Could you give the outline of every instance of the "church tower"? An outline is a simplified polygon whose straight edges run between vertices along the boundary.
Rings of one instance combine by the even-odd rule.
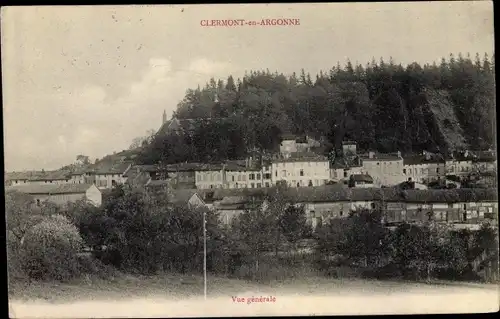
[[[167,121],[167,119],[166,110],[164,110],[162,118],[162,125],[166,123]]]

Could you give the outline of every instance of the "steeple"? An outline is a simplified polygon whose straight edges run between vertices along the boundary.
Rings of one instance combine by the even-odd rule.
[[[165,111],[164,109],[162,120],[162,124],[165,124],[167,121],[166,109]]]

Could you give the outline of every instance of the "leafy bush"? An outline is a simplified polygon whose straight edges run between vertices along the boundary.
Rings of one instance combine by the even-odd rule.
[[[78,253],[82,246],[83,242],[76,227],[69,222],[65,217],[58,215],[48,217],[28,230],[25,235],[22,247],[22,254],[24,263],[22,268],[30,278],[37,279],[47,279],[66,280],[78,274]]]

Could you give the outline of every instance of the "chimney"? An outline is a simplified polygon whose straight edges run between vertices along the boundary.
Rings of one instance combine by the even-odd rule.
[[[431,156],[430,153],[426,152],[425,153],[425,158],[426,160],[430,160]]]
[[[162,124],[164,124],[168,121],[167,120],[166,110],[164,110],[162,118]]]
[[[375,152],[371,151],[369,151],[369,158],[372,159],[374,158],[375,154]]]
[[[401,156],[401,152],[399,150],[397,153],[398,158],[399,158],[403,157]]]
[[[465,156],[466,158],[469,157],[469,151],[467,150],[465,150],[464,154],[464,158]]]

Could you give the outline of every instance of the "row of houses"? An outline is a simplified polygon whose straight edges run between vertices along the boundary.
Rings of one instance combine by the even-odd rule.
[[[327,157],[310,152],[295,152],[268,160],[251,159],[212,164],[190,163],[181,163],[160,167],[156,165],[134,165],[132,161],[103,162],[70,172],[66,171],[7,173],[6,182],[8,186],[27,184],[94,184],[100,189],[110,189],[114,185],[129,182],[145,185],[149,180],[164,179],[172,179],[177,188],[192,188],[203,189],[226,188],[232,189],[241,188],[255,188],[270,187],[279,183],[284,183],[291,187],[311,187],[324,185],[330,182],[343,183],[352,177],[371,187],[392,186],[408,180],[423,184],[433,181],[444,180],[450,175],[465,176],[476,171],[496,173],[496,159],[493,155],[476,158],[469,156],[446,160],[429,153],[407,157],[402,157],[400,153],[394,154],[379,154],[372,152],[365,154],[339,158],[332,163]],[[347,146],[352,150],[352,144]]]
[[[348,188],[335,185],[328,185],[303,189],[287,189],[283,195],[290,203],[303,206],[305,211],[308,223],[314,228],[330,219],[339,218],[346,218],[350,212],[360,209],[380,209],[383,214],[384,222],[388,225],[393,225],[404,221],[409,222],[423,222],[431,220],[449,223],[460,228],[478,228],[484,220],[498,220],[498,200],[497,189],[465,189],[443,190],[402,190],[395,188]],[[201,206],[217,211],[222,222],[229,225],[233,218],[252,208],[267,209],[269,201],[273,196],[270,189],[221,189],[212,191],[190,190],[180,190],[176,193],[189,194],[187,202],[189,206]]]

